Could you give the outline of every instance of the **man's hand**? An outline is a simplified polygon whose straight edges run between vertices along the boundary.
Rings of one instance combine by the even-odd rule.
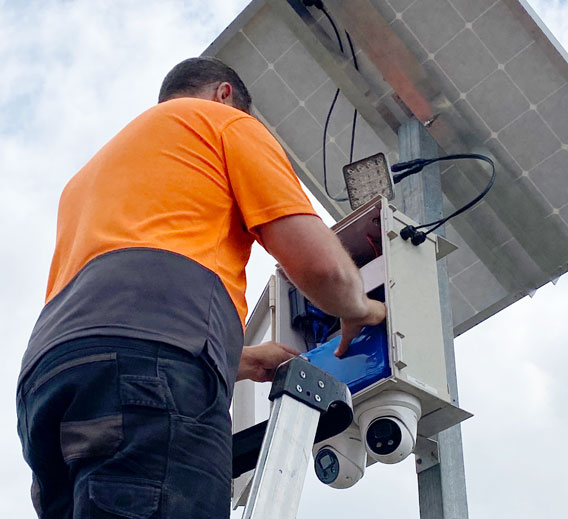
[[[249,379],[258,382],[263,382],[272,381],[277,367],[287,360],[300,354],[300,352],[293,348],[276,342],[267,342],[260,345],[244,347],[241,357],[237,376],[237,380]]]
[[[335,351],[335,356],[340,357],[346,353],[352,340],[358,336],[363,326],[368,325],[376,325],[382,322],[386,316],[386,307],[382,302],[368,299],[368,314],[362,318],[354,319],[341,319],[341,330],[342,336],[341,341],[338,347]]]

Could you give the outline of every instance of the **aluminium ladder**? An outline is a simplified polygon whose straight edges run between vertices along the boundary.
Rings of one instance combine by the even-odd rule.
[[[269,420],[238,433],[233,436],[233,478],[256,467],[242,519],[295,519],[313,444],[339,434],[351,424],[353,416],[350,392],[346,385],[300,357],[296,357],[282,364],[276,372],[269,397],[273,403]]]

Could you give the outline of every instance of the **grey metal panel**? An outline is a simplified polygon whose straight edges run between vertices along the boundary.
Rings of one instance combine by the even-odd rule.
[[[453,319],[460,323],[469,321],[470,319],[474,318],[476,311],[467,300],[461,292],[457,289],[453,283],[450,283],[450,296],[452,304],[452,309]]]
[[[429,59],[422,63],[422,65],[429,77],[440,86],[440,89],[451,103],[455,103],[459,99],[465,99],[465,96],[460,92],[452,81],[436,61],[432,59]]]
[[[254,102],[255,106],[274,127],[280,124],[286,117],[290,115],[299,104],[299,100],[278,74],[272,69],[268,69],[259,79],[250,85],[250,91],[255,100]],[[277,98],[274,97],[277,91]]]
[[[304,101],[316,90],[327,81],[327,75],[302,45],[298,43],[294,45],[282,56],[274,63],[274,69],[300,100]]]
[[[467,22],[471,22],[478,18],[492,6],[496,2],[493,0],[449,0],[454,7]]]
[[[484,45],[474,32],[469,29],[463,29],[451,42],[446,45],[436,54],[435,59],[444,71],[454,83],[461,93],[466,93],[498,68],[498,64]],[[475,66],[471,65],[475,62]]]
[[[321,127],[311,114],[303,106],[298,106],[292,113],[277,126],[276,130],[282,139],[284,139],[295,152],[299,159],[305,162],[311,157],[320,149],[322,144],[321,133]],[[297,130],[302,127],[302,131]]]
[[[565,181],[568,174],[568,150],[561,149],[536,167],[530,172],[529,177],[536,186],[553,207],[561,207],[565,205],[568,200],[568,182]],[[564,115],[568,118],[568,112]]]
[[[491,296],[492,302],[496,302],[507,296],[507,292],[482,262],[478,261],[470,266],[459,274],[452,278],[452,282],[461,293],[465,295],[469,303],[478,311],[482,310],[487,304],[489,293]]]
[[[337,86],[330,79],[319,88],[306,100],[305,105],[308,110],[317,120],[321,128],[323,128],[329,108],[337,90]],[[328,136],[335,136],[345,128],[351,126],[351,121],[353,114],[353,106],[345,97],[341,92],[335,104],[333,115],[329,122],[328,131]],[[322,141],[322,132],[318,136]]]
[[[402,13],[402,19],[416,38],[429,53],[435,53],[438,51],[464,27],[464,21],[458,13],[453,9],[447,0],[422,0],[414,3]],[[437,27],[437,30],[432,30],[433,25]]]
[[[266,61],[258,51],[242,33],[237,33],[232,39],[230,44],[225,47],[219,52],[218,57],[228,63],[243,63],[243,66],[239,67],[239,73],[243,81],[247,84],[252,85],[267,69],[268,65]]]
[[[247,79],[259,116],[281,141],[301,179],[336,219],[351,212],[347,203],[331,201],[324,191],[321,147],[324,121],[336,88],[342,89],[328,131],[327,157],[329,189],[334,196],[344,192],[341,167],[348,162],[353,108],[360,110],[355,145],[355,159],[381,151],[396,161],[398,127],[413,116],[426,125],[443,152],[487,151],[496,159],[499,178],[483,204],[447,225],[447,232],[462,248],[448,258],[455,333],[460,333],[568,270],[568,178],[566,160],[568,153],[568,71],[567,54],[523,0],[349,0],[326,0],[324,4],[339,26],[345,48],[349,49],[343,30],[351,32],[360,70],[355,71],[350,53],[341,54],[330,24],[318,9],[304,7],[300,0],[254,0],[205,53],[221,56]],[[443,171],[442,182],[447,210],[462,205],[478,193],[488,180],[488,170],[465,161]]]
[[[505,147],[513,156],[519,165],[525,170],[530,170],[536,166],[560,148],[561,144],[558,139],[544,122],[535,110],[529,110],[510,124],[500,132],[499,139]]]
[[[566,120],[568,112],[568,85],[565,85],[555,93],[538,105],[537,110],[545,122],[564,144],[568,143],[568,124],[566,124]]]
[[[471,90],[467,97],[470,104],[473,109],[481,118],[491,130],[497,132],[517,118],[519,114],[523,113],[530,108],[530,104],[515,84],[503,70],[497,70]]]
[[[520,28],[516,20],[510,16],[510,10],[502,2],[497,2],[474,22],[473,28],[483,42],[484,41],[500,64],[508,61],[529,45],[534,41],[529,32],[522,27]],[[478,2],[470,2],[469,3],[475,4]]]
[[[563,209],[559,210],[559,214],[566,224],[568,225],[568,205],[565,205]]]
[[[289,28],[279,20],[277,15],[268,7],[264,7],[258,16],[254,17],[247,26],[246,32],[247,36],[255,47],[262,50],[263,55],[267,61],[273,63],[281,56],[287,52],[292,46],[297,43],[297,38]]]
[[[557,69],[552,61],[547,56],[545,50],[537,44],[533,43],[508,62],[505,66],[506,71],[519,87],[531,102],[535,104],[541,101],[564,85],[566,81],[561,71]]]

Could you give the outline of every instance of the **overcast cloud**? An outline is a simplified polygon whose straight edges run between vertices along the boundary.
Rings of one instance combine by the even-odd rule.
[[[98,1],[0,0],[0,61],[3,75],[0,84],[0,173],[2,181],[0,212],[1,271],[0,324],[3,357],[0,367],[0,409],[3,423],[0,432],[0,517],[35,518],[29,497],[30,471],[22,460],[15,422],[15,387],[21,356],[42,305],[54,241],[57,205],[62,187],[81,165],[126,123],[155,102],[162,77],[178,61],[200,53],[248,3],[244,0],[196,2],[177,0],[102,0]],[[568,483],[565,473],[568,462],[565,445],[568,384],[566,380],[568,321],[568,277],[563,277],[556,286],[546,285],[531,299],[526,298],[456,340],[461,406],[476,415],[462,426],[470,513],[472,519],[565,517],[564,493]],[[319,484],[310,473],[299,516],[306,519],[315,517],[378,516],[405,519],[418,518],[418,501],[413,459],[394,466],[373,466],[359,484],[347,492],[334,491]],[[568,2],[557,0],[534,0],[530,1],[560,42],[568,48]],[[272,263],[258,251],[254,257],[254,275],[250,275],[249,305],[253,305],[270,272]]]

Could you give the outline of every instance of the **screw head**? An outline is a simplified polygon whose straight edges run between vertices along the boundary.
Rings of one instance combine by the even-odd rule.
[[[305,379],[306,378],[306,374],[303,370],[299,372],[301,373],[300,374],[301,378]]]
[[[325,386],[324,382],[320,380],[319,382],[318,380],[318,384],[320,388],[324,388]]]
[[[297,392],[301,393],[303,390],[301,386],[299,385],[297,385],[296,388]]]
[[[318,402],[321,402],[321,398],[320,395],[316,394],[315,396],[315,400]]]

